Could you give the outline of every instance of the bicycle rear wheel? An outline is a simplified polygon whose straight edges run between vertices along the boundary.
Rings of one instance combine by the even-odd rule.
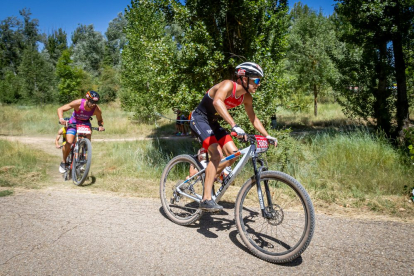
[[[86,138],[85,138],[78,140],[78,151],[77,156],[75,152],[75,155],[73,159],[72,174],[73,183],[76,185],[82,185],[83,183],[86,179],[88,175],[91,163],[92,153],[92,146],[90,140]]]
[[[310,198],[303,186],[296,180],[285,173],[273,171],[268,171],[260,173],[261,184],[265,208],[270,215],[270,218],[264,218],[260,209],[255,178],[253,177],[246,182],[241,189],[236,199],[235,212],[236,225],[239,233],[243,241],[247,247],[253,254],[266,261],[277,263],[282,263],[289,262],[300,256],[305,250],[309,244],[312,238],[315,226],[315,218],[313,206]],[[264,186],[265,181],[267,181],[272,204],[269,206],[266,192]]]
[[[160,183],[160,196],[163,209],[168,218],[172,221],[180,225],[188,225],[196,221],[202,214],[202,212],[199,208],[199,201],[202,198],[205,174],[203,173],[184,184],[179,188],[178,192],[176,188],[190,176],[190,169],[192,165],[195,171],[192,170],[192,175],[196,172],[202,170],[193,157],[189,155],[179,155],[172,159],[166,166],[163,172]],[[191,196],[192,198],[185,196],[184,194]]]

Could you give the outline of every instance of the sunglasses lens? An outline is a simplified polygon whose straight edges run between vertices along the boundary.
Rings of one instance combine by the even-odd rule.
[[[254,82],[257,86],[260,82],[260,79],[258,78],[254,80]]]

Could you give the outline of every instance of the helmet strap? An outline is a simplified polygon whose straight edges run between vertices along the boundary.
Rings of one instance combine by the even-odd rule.
[[[247,77],[248,82],[247,80],[247,87],[244,86],[242,76],[239,76],[239,79],[240,77],[242,87],[246,90],[247,93],[251,93],[248,91],[248,88],[250,79],[251,78]]]

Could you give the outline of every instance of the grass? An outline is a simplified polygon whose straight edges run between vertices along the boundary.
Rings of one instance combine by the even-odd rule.
[[[13,194],[14,192],[10,190],[2,190],[4,191],[0,191],[0,197],[3,197],[8,196]]]
[[[283,153],[275,154],[269,151],[268,158],[269,168],[275,170],[281,169],[297,178],[310,193],[316,207],[322,209],[340,208],[355,212],[372,212],[404,218],[408,218],[414,214],[414,204],[408,202],[408,196],[405,192],[404,186],[414,184],[414,172],[409,164],[384,140],[364,131],[356,131],[352,133],[342,133],[320,134],[297,141],[292,138],[297,149],[289,152],[288,164],[282,169],[277,157]],[[93,175],[100,180],[88,188],[95,190],[104,190],[130,194],[146,197],[158,197],[159,178],[165,165],[172,157],[181,153],[195,153],[198,145],[182,141],[154,140],[152,141],[139,141],[120,143],[94,143],[94,153],[98,157],[93,165]],[[236,185],[230,187],[223,200],[234,201],[240,187],[252,173],[252,169],[246,166],[245,173],[236,179]],[[279,142],[283,144],[284,138]]]
[[[365,131],[356,131],[351,133],[318,134],[304,142],[307,149],[306,156],[298,166],[295,177],[304,183],[309,182],[308,187],[316,201],[325,204],[335,204],[346,207],[367,208],[373,211],[397,215],[405,215],[395,211],[408,208],[410,213],[414,214],[414,205],[409,203],[405,187],[414,186],[414,171],[412,165],[384,140]]]
[[[352,125],[356,123],[356,121],[348,119],[343,113],[340,107],[337,103],[326,103],[324,104],[318,104],[318,116],[315,117],[313,107],[308,109],[301,112],[300,113],[285,109],[280,109],[277,113],[277,124],[279,128],[288,127],[295,129],[310,129],[332,127],[342,127],[348,125]]]
[[[58,123],[57,109],[60,105],[30,106],[20,106],[0,105],[0,135],[21,135],[26,136],[55,135],[60,127]],[[99,138],[143,137],[167,135],[174,132],[174,124],[169,120],[162,118],[149,124],[145,124],[132,120],[132,113],[121,110],[119,102],[107,104],[100,104],[105,128],[105,132],[99,133]],[[64,117],[71,117],[73,110],[64,113]],[[93,126],[97,126],[97,122],[95,118],[91,121]],[[172,114],[167,114],[168,118],[175,118]]]
[[[407,188],[414,187],[414,173],[412,164],[385,140],[374,135],[366,128],[355,127],[355,122],[347,119],[336,104],[319,104],[319,116],[315,118],[312,110],[297,114],[282,109],[278,114],[278,126],[299,130],[322,129],[319,133],[311,132],[299,137],[290,135],[285,131],[274,131],[279,139],[278,149],[268,151],[267,158],[270,169],[284,171],[298,179],[309,192],[317,210],[335,213],[359,214],[369,212],[408,219],[414,216],[414,204],[409,202]],[[195,153],[199,146],[198,142],[186,139],[172,140],[153,139],[146,141],[116,142],[93,142],[93,159],[91,173],[96,182],[82,188],[97,191],[108,191],[142,197],[158,197],[159,179],[165,165],[172,157],[182,153]],[[0,187],[13,187],[38,188],[44,185],[54,185],[48,180],[47,167],[51,162],[58,163],[56,159],[18,143],[0,140],[0,152],[4,153],[0,158]],[[47,135],[53,138],[58,128],[56,110],[58,106],[32,107],[3,106],[0,110],[0,134],[36,136]],[[152,124],[141,124],[130,119],[131,114],[120,109],[119,104],[102,105],[106,131],[93,136],[97,138],[114,138],[160,136],[171,135],[174,131],[174,122],[163,118]],[[240,187],[251,173],[252,169],[246,168],[246,173],[236,178],[236,185],[229,188],[223,200],[234,201]],[[174,118],[172,112],[167,117]]]
[[[3,140],[0,140],[0,152],[2,153],[0,157],[0,187],[15,187],[36,188],[40,188],[45,181],[49,179],[49,175],[47,173],[47,168],[51,161],[51,157],[39,151],[30,148],[30,147],[17,142],[11,142]]]

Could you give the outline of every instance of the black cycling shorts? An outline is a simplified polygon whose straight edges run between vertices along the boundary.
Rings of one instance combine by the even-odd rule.
[[[203,148],[207,150],[210,145],[217,143],[222,147],[228,142],[232,141],[230,136],[225,129],[221,127],[217,121],[209,121],[205,115],[195,110],[192,114],[191,122],[190,123],[190,127],[199,139],[202,144]]]

